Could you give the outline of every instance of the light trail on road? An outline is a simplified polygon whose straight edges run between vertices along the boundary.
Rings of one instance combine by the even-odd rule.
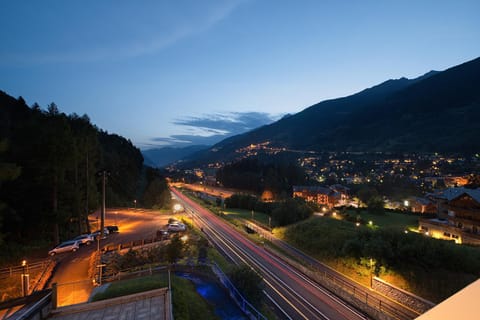
[[[174,189],[171,189],[177,198],[184,203],[184,207],[189,210],[195,216],[196,222],[217,245],[223,251],[228,252],[228,256],[236,263],[245,263],[263,276],[265,284],[265,290],[269,298],[283,314],[285,319],[368,319],[365,315],[342,301],[264,249],[255,244],[233,229],[223,220]]]

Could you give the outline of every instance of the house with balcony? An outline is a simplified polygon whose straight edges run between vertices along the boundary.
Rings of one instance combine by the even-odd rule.
[[[480,189],[454,188],[449,188],[437,193],[429,194],[428,198],[435,202],[437,207],[437,219],[419,219],[419,230],[430,236],[441,239],[451,240],[457,243],[464,243],[480,245]]]

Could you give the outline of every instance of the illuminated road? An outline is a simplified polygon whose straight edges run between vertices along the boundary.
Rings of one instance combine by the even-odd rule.
[[[82,303],[87,301],[94,287],[92,280],[95,268],[93,259],[90,258],[99,245],[100,249],[107,244],[118,244],[142,239],[153,238],[158,230],[165,226],[170,215],[163,215],[154,210],[132,209],[108,209],[106,212],[106,218],[105,225],[117,225],[120,232],[109,235],[98,243],[91,244],[90,246],[83,246],[76,252],[59,254],[54,257],[57,261],[57,266],[53,276],[46,287],[51,287],[53,283],[57,283],[58,293],[58,306],[64,306],[73,304]],[[95,226],[95,219],[93,225]]]
[[[319,274],[326,274],[335,283],[340,284],[352,295],[363,301],[368,302],[368,305],[378,311],[395,319],[413,319],[419,316],[420,313],[387,297],[356,282],[330,268],[285,242],[275,237],[267,230],[249,221],[249,226],[254,230],[261,235],[290,256],[295,257],[305,266],[309,266],[309,268],[315,270]]]
[[[362,313],[347,305],[339,299],[268,252],[245,238],[231,227],[224,221],[188,198],[176,190],[172,189],[177,198],[181,200],[186,208],[195,214],[195,221],[218,246],[234,261],[238,263],[242,262],[252,267],[263,276],[265,284],[265,291],[271,301],[276,304],[280,313],[287,319],[368,319]]]

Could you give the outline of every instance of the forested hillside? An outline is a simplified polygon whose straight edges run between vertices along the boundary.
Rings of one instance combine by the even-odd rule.
[[[0,247],[3,254],[9,255],[8,251],[32,242],[55,243],[75,235],[88,231],[88,215],[99,208],[101,196],[101,179],[98,172],[108,171],[106,187],[106,203],[108,207],[117,206],[133,206],[133,199],[142,199],[138,187],[142,172],[143,158],[139,150],[127,139],[101,130],[91,124],[88,116],[66,115],[53,103],[45,110],[36,104],[29,108],[22,98],[15,99],[0,91]]]

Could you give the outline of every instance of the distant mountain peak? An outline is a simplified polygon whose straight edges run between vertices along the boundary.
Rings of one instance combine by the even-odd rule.
[[[272,147],[308,151],[419,152],[434,152],[438,151],[455,152],[477,152],[480,148],[478,137],[480,130],[480,122],[476,121],[480,116],[480,57],[443,71],[430,71],[414,79],[401,78],[388,80],[349,96],[323,101],[309,107],[298,113],[285,116],[276,122],[256,129],[244,134],[230,137],[213,146],[210,150],[197,153],[192,159],[196,164],[227,161],[246,155],[235,151],[265,141],[270,141]]]

